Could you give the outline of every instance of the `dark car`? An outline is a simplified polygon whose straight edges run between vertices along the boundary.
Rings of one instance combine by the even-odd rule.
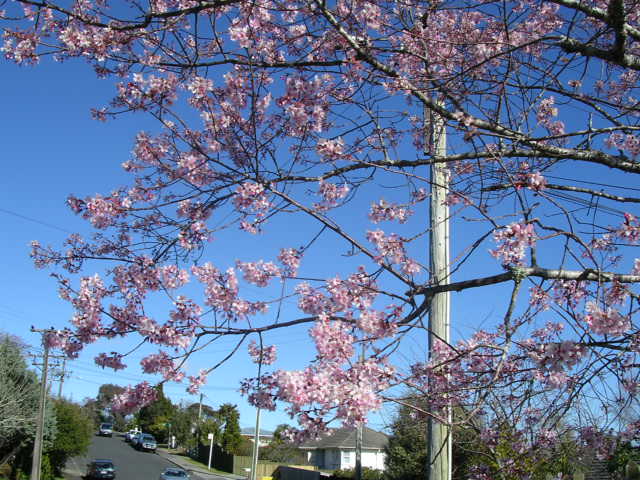
[[[97,459],[89,463],[87,473],[85,478],[90,479],[115,479],[115,467],[112,460],[104,459]]]
[[[159,480],[190,480],[188,473],[184,470],[179,468],[167,468],[160,474]]]

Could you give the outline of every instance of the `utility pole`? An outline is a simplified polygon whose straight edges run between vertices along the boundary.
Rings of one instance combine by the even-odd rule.
[[[60,375],[59,384],[58,395],[58,399],[62,399],[63,385],[66,374],[66,356],[64,356],[63,359],[62,371]]]
[[[254,437],[254,442],[252,454],[252,463],[250,480],[257,480],[257,468],[259,452],[259,438],[260,425],[261,409],[257,406],[256,413],[256,419]]]
[[[34,444],[33,455],[32,459],[31,480],[40,480],[43,445],[44,424],[46,407],[47,385],[48,366],[49,356],[49,346],[44,334],[50,330],[37,330],[32,328],[32,331],[37,332],[42,334],[44,351],[43,355],[42,376],[40,390],[40,397],[39,406]]]
[[[362,454],[363,432],[363,424],[359,423],[356,430],[355,455],[355,480],[362,480]],[[360,361],[363,365],[364,361],[364,343],[362,343],[362,347],[360,355]]]
[[[362,480],[362,454],[363,432],[363,424],[358,424],[356,431],[356,443],[355,466],[355,480]]]
[[[446,202],[448,191],[448,174],[444,164],[433,161],[431,165],[430,230],[430,253],[431,285],[439,285],[449,281],[449,208]],[[445,423],[437,421],[433,416],[429,418],[427,435],[428,441],[427,480],[451,480],[451,462],[452,444],[449,424],[451,419],[451,411],[447,409]],[[442,292],[434,295],[431,301],[429,316],[429,358],[432,358],[434,345],[438,340],[450,344],[450,292]],[[425,132],[428,138],[429,153],[434,161],[446,156],[447,143],[445,121],[439,114],[425,106],[424,110]]]

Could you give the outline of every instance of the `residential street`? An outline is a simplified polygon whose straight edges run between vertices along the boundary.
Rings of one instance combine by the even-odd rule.
[[[65,474],[65,480],[81,480],[86,472],[86,466],[89,461],[96,458],[111,459],[116,467],[116,480],[157,480],[161,472],[168,467],[173,467],[177,466],[162,455],[137,451],[124,441],[122,436],[114,434],[113,438],[94,436],[87,456],[73,458],[68,462]],[[201,472],[197,473],[189,471],[191,478],[201,480],[230,480],[226,477]],[[182,468],[190,469],[186,463]]]

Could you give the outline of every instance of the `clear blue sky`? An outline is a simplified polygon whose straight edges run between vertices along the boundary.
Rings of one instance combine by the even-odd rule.
[[[47,61],[37,67],[19,67],[1,60],[0,69],[4,88],[0,91],[2,146],[2,163],[5,167],[0,192],[0,218],[2,222],[2,267],[0,307],[0,330],[19,336],[38,349],[39,337],[29,332],[30,326],[63,328],[71,314],[68,304],[58,298],[54,282],[45,270],[35,270],[29,257],[29,243],[35,239],[58,247],[70,232],[88,232],[84,221],[72,214],[65,205],[66,195],[73,193],[81,197],[106,192],[130,180],[120,167],[121,162],[128,160],[135,132],[153,126],[143,115],[131,115],[104,124],[91,119],[89,109],[107,104],[113,93],[112,81],[96,79],[91,69],[80,61],[61,65]],[[78,401],[95,395],[100,384],[111,383],[126,385],[146,379],[135,360],[127,370],[116,373],[96,367],[92,358],[99,352],[117,350],[130,345],[128,340],[89,346],[78,359],[68,363],[72,374],[65,384],[65,395]],[[248,360],[245,347],[225,368],[211,376],[203,391],[207,396],[207,403],[214,407],[225,402],[236,403],[240,409],[242,426],[252,426],[254,411],[236,391],[239,378],[255,375],[255,366]],[[267,343],[276,343],[280,349],[280,368],[300,368],[314,356],[304,329],[277,333],[267,339]],[[469,333],[467,328],[480,325],[501,312],[495,311],[490,291],[469,295],[465,304],[454,304],[454,316],[465,317],[471,311],[474,322],[454,325],[454,336]],[[190,364],[192,372],[217,361],[232,344],[223,341],[208,350],[206,356]],[[169,384],[164,389],[173,401],[195,402],[198,398],[186,394],[184,385]],[[425,342],[415,339],[409,341],[403,352],[407,361],[424,357]],[[281,411],[263,415],[263,427],[268,429],[291,420]],[[381,429],[390,417],[388,411],[371,416],[371,427]],[[487,261],[492,263],[492,273],[499,272],[499,267],[487,254]],[[492,291],[498,296],[501,286]],[[143,355],[133,355],[137,362]]]

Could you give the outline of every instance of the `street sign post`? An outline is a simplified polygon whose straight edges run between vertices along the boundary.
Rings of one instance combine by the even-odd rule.
[[[207,437],[210,441],[210,449],[208,463],[208,468],[210,471],[211,467],[212,455],[213,439],[214,437],[213,433],[209,433],[207,436]]]

